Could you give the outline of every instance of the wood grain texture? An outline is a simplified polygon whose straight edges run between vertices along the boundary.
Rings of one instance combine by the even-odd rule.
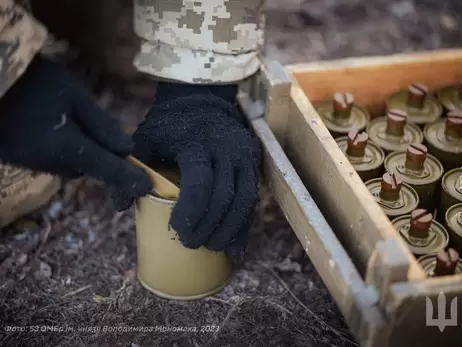
[[[288,73],[292,74],[312,103],[316,103],[331,98],[336,91],[350,92],[354,95],[357,103],[368,108],[373,116],[382,115],[385,109],[384,100],[391,94],[401,89],[406,89],[411,83],[416,82],[427,84],[432,91],[452,83],[456,83],[462,81],[462,69],[461,48],[435,51],[385,56],[364,57],[290,65],[285,67]]]
[[[284,148],[286,140],[285,137],[287,132],[286,130],[288,119],[290,100],[291,81],[285,69],[277,62],[261,57],[262,65],[260,76],[260,92],[258,97],[265,102],[265,118],[270,128],[281,145]]]
[[[462,336],[462,275],[454,279],[454,275],[449,277],[428,279],[423,281],[393,284],[390,288],[389,302],[384,307],[390,320],[392,331],[390,338],[390,346],[405,347],[412,344],[421,347],[430,347],[437,346],[454,347],[461,346]],[[446,303],[444,311],[445,317],[449,318],[450,311],[449,307],[453,300],[457,297],[457,326],[446,326],[442,332],[435,326],[428,326],[426,323],[426,315],[427,297],[431,300],[433,308],[433,317],[437,318],[438,310],[438,296],[441,291],[446,296]]]

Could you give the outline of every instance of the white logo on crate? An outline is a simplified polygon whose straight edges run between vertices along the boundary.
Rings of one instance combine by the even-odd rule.
[[[450,305],[450,315],[448,319],[446,316],[446,297],[444,293],[440,292],[437,299],[437,314],[436,318],[433,318],[433,314],[434,310],[432,300],[428,297],[426,297],[426,326],[437,326],[442,333],[446,327],[451,326],[457,326],[457,297],[453,298],[453,299]]]

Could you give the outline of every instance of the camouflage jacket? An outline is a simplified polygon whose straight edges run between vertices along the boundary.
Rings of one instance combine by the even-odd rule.
[[[142,40],[141,50],[135,61],[135,65],[140,71],[164,78],[178,80],[190,83],[225,83],[241,80],[253,74],[259,67],[257,54],[263,43],[263,32],[264,24],[263,7],[266,0],[135,0],[135,31]]]
[[[133,65],[140,71],[152,75],[158,78],[188,83],[206,84],[210,83],[219,84],[237,82],[255,73],[259,67],[258,53],[263,44],[264,19],[263,8],[266,0],[134,0],[135,32],[141,39],[141,47]],[[24,0],[0,0],[0,98],[24,71],[35,54],[41,50],[47,37],[47,29],[22,6],[18,4]]]
[[[45,42],[47,34],[46,29],[29,14],[23,7],[19,5],[13,0],[0,0],[0,98],[4,94],[24,71],[33,57],[41,48]]]

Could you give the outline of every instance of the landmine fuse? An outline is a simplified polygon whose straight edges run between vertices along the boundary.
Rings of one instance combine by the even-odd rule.
[[[443,107],[434,96],[430,95],[427,86],[419,83],[414,83],[409,86],[408,90],[399,91],[389,96],[386,103],[387,105],[387,109],[401,109],[407,111],[407,122],[416,124],[420,127],[423,128],[426,124],[433,123],[439,120],[443,112]]]
[[[386,154],[393,152],[406,151],[408,146],[413,143],[422,143],[424,139],[421,129],[416,124],[407,123],[407,112],[400,109],[390,109],[385,117],[379,117],[372,120],[368,125],[366,130],[370,139],[384,150]]]
[[[386,172],[381,178],[378,178],[367,181],[365,184],[368,189],[382,208],[384,212],[391,220],[401,216],[407,215],[417,208],[419,201],[417,192],[409,185],[403,182],[403,181],[399,174]]]
[[[355,103],[355,99],[351,93],[344,93],[336,92],[332,100],[328,100],[319,104],[314,105],[316,110],[333,137],[337,138],[341,136],[346,136],[351,130],[356,129],[360,131],[364,130],[370,119],[370,115],[367,109]]]
[[[412,186],[419,196],[419,207],[420,207],[432,212],[435,207],[435,197],[441,178],[444,174],[444,170],[442,165],[437,158],[429,154],[426,146],[418,143],[409,145],[406,152],[395,152],[391,153],[386,157],[384,162],[385,170],[389,172],[398,172],[401,176],[404,182]]]
[[[449,170],[462,166],[462,110],[449,112],[446,118],[435,123],[426,125],[423,132],[426,140],[429,152],[440,160],[445,170]]]
[[[381,148],[369,140],[367,133],[361,132],[355,129],[349,132],[348,136],[339,137],[335,140],[342,151],[343,151],[351,164],[364,182],[374,178],[379,177],[382,171],[385,154]]]
[[[433,218],[432,214],[424,209],[416,209],[409,215],[402,216],[397,218],[392,221],[393,225],[407,243],[410,249],[415,256],[421,256],[438,252],[448,246],[449,240],[449,235],[445,228]]]

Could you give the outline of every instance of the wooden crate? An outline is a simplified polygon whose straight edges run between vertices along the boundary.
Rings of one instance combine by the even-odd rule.
[[[331,98],[335,91],[347,91],[354,94],[357,102],[365,106],[375,115],[383,114],[385,97],[415,81],[427,84],[433,90],[462,80],[462,50],[458,49],[377,57],[351,58],[342,60],[291,65],[281,69],[273,62],[263,61],[262,71],[240,95],[240,104],[262,143],[264,154],[263,174],[300,242],[319,273],[361,346],[406,346],[410,344],[418,346],[462,346],[462,275],[440,278],[427,278],[419,264],[363,183],[331,136],[311,103]],[[427,308],[434,307],[434,317],[438,312],[438,296],[441,292],[447,300],[447,306],[457,297],[458,326],[446,326],[442,333],[437,327],[426,324]]]

